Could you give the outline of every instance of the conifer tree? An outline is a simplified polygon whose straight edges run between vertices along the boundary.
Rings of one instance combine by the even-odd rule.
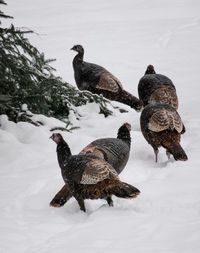
[[[59,119],[68,118],[69,112],[72,111],[77,115],[76,107],[88,103],[94,102],[98,104],[101,112],[106,116],[112,114],[112,112],[106,108],[109,101],[102,97],[91,93],[87,91],[80,91],[71,85],[64,81],[59,77],[54,75],[55,69],[50,64],[54,59],[46,59],[43,53],[40,53],[37,48],[32,45],[27,38],[27,34],[34,32],[30,30],[18,29],[12,24],[9,28],[2,28],[2,23],[0,20],[0,114],[7,114],[11,120],[16,121],[22,119],[21,114],[23,110],[22,105],[26,104],[32,113],[38,113],[59,118]],[[13,18],[10,16],[6,15],[0,10],[0,18]],[[0,0],[0,5],[5,4],[4,0]],[[27,115],[23,119],[29,119]]]

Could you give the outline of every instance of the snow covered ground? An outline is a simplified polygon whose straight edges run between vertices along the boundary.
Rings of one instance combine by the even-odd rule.
[[[109,208],[104,201],[86,201],[87,213],[82,213],[73,198],[63,208],[49,208],[49,202],[63,184],[56,158],[55,145],[49,138],[51,127],[63,125],[60,121],[40,115],[34,116],[45,124],[41,127],[36,127],[27,123],[15,123],[8,121],[5,115],[0,115],[0,253],[49,253],[53,252],[110,253],[180,253],[200,253],[200,162],[199,158],[200,150],[200,104],[199,100],[200,94],[199,86],[200,80],[199,70],[200,62],[200,2],[196,0],[150,0],[95,0],[62,0],[58,1],[38,0],[7,0],[8,6],[2,8],[6,13],[15,17],[13,24],[28,27],[38,32],[39,36],[31,35],[30,39],[49,58],[58,58],[54,65],[63,79],[74,84],[72,65],[71,64],[74,54],[70,49],[74,44],[82,44],[85,48],[85,60],[105,66],[120,79],[126,89],[136,95],[138,82],[148,64],[153,64],[157,72],[164,74],[171,78],[176,86],[180,104],[179,110],[187,130],[186,134],[182,136],[182,145],[190,159],[186,162],[168,161],[164,150],[160,150],[158,165],[154,161],[154,153],[141,134],[139,124],[139,114],[132,110],[123,114],[116,112],[113,117],[105,118],[95,112],[99,109],[92,105],[79,109],[83,116],[81,121],[72,120],[81,128],[71,133],[62,133],[74,153],[78,153],[88,142],[101,137],[115,137],[119,126],[126,121],[132,123],[132,146],[130,159],[120,178],[141,189],[141,195],[133,200],[114,199],[114,208]],[[119,106],[128,109],[124,104]]]

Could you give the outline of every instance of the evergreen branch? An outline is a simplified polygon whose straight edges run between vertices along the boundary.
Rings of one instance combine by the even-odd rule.
[[[96,94],[93,94],[88,91],[80,91],[68,83],[63,81],[60,77],[53,74],[55,69],[49,64],[56,59],[46,59],[43,53],[39,52],[39,50],[30,43],[26,35],[34,32],[26,28],[16,28],[13,24],[8,28],[0,28],[0,100],[0,114],[4,113],[8,115],[10,119],[15,121],[24,120],[31,121],[30,117],[22,113],[22,105],[27,103],[28,109],[34,113],[40,113],[49,116],[53,116],[61,119],[68,118],[70,112],[73,112],[77,118],[81,117],[76,107],[79,106],[94,102],[100,107],[100,112],[107,116],[112,114],[112,111],[108,110],[107,106],[111,103],[103,97]],[[0,0],[0,4],[5,4],[4,0]],[[1,16],[6,14],[0,12]],[[39,124],[38,122],[34,124]]]
[[[0,11],[0,18],[5,18],[14,19],[12,18],[14,17],[10,16],[3,14],[4,13]]]

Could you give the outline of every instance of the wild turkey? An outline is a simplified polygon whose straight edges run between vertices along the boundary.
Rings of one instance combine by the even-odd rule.
[[[84,48],[80,45],[76,45],[70,48],[78,53],[74,58],[73,63],[74,75],[77,86],[80,90],[87,90],[93,93],[98,94],[102,94],[105,98],[123,103],[138,111],[142,108],[142,102],[137,98],[123,89],[121,82],[113,75],[103,67],[95,64],[86,62],[83,60],[84,52]]]
[[[149,144],[153,147],[156,159],[155,159],[157,163],[158,149],[161,146],[166,149],[166,153],[168,157],[172,154],[175,160],[180,160],[185,161],[188,159],[186,153],[182,148],[180,144],[181,134],[185,132],[185,128],[182,122],[181,118],[177,112],[172,106],[165,104],[157,104],[153,105],[147,105],[143,110],[140,118],[141,130],[145,138]]]
[[[113,166],[119,175],[120,174],[122,170],[123,170],[129,158],[130,149],[131,141],[130,130],[131,132],[131,125],[127,123],[125,123],[120,127],[118,131],[117,138],[104,138],[98,139],[92,142],[82,150],[81,150],[80,154],[87,154],[91,153],[98,157],[103,159]]]
[[[71,151],[68,145],[67,146],[65,141],[63,146],[63,139],[60,133],[54,133],[51,137],[53,141],[57,144],[57,156],[59,164],[61,169],[62,176],[66,184],[68,183],[70,191],[77,201],[81,210],[85,212],[86,211],[84,203],[84,199],[106,199],[107,203],[111,206],[113,206],[112,195],[123,198],[135,198],[140,192],[138,189],[131,185],[123,182],[121,182],[115,169],[108,163],[104,159],[99,158],[92,154],[86,154],[72,155]]]
[[[145,74],[140,80],[138,86],[138,91],[139,97],[142,101],[145,107],[148,104],[153,104],[157,103],[168,104],[172,106],[177,110],[178,108],[178,98],[176,92],[175,86],[169,78],[165,76],[160,74],[156,74],[153,65],[149,65],[146,70]]]
[[[119,175],[126,165],[129,158],[131,142],[131,135],[130,137],[131,125],[128,123],[124,123],[118,130],[117,138],[104,138],[98,139],[92,142],[84,148],[81,150],[80,154],[92,154],[100,158],[102,158],[110,164],[111,164]],[[50,206],[56,207],[60,207],[64,205],[72,195],[71,195],[68,184],[65,184],[62,188],[54,197],[50,203]],[[63,139],[63,145],[67,145]]]

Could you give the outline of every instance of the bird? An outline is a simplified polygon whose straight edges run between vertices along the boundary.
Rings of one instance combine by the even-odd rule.
[[[113,167],[119,175],[126,165],[129,158],[131,143],[131,137],[130,133],[131,129],[131,125],[130,124],[126,122],[118,129],[117,138],[103,138],[97,139],[92,142],[82,149],[79,154],[92,154],[98,157],[103,159],[113,166]],[[69,185],[66,183],[50,202],[50,206],[55,207],[60,207],[64,205],[72,196],[72,195],[69,189]],[[63,138],[63,146],[67,145]]]
[[[140,192],[137,188],[120,180],[116,171],[111,165],[104,160],[92,154],[84,154],[72,155],[69,145],[65,142],[63,143],[63,136],[59,133],[53,133],[50,138],[57,144],[57,158],[61,169],[61,173],[64,180],[69,186],[70,191],[72,195],[77,201],[81,210],[86,212],[84,201],[86,199],[105,199],[109,206],[113,206],[112,195],[122,198],[135,198]]]
[[[155,155],[155,161],[158,162],[158,152],[159,152],[158,148],[161,147],[165,148],[169,160],[171,153],[175,160],[187,161],[188,157],[180,144],[181,138],[181,134],[185,133],[185,127],[178,112],[170,105],[166,104],[157,104],[150,104],[145,106],[141,114],[140,121],[141,130],[144,137],[147,141],[153,148]]]
[[[95,140],[81,150],[80,154],[88,154],[90,153],[95,155],[103,159],[113,166],[119,175],[124,168],[129,158],[131,142],[131,135],[130,137],[131,126],[129,123],[125,123],[118,129],[117,138],[102,138]]]
[[[99,65],[83,61],[84,53],[84,49],[82,45],[75,45],[70,49],[78,53],[74,58],[73,61],[74,76],[77,87],[81,90],[87,90],[92,93],[100,95],[101,94],[106,98],[110,100],[114,100],[127,105],[133,108],[137,111],[141,110],[143,104],[139,99],[123,89],[121,82],[112,74],[108,70],[103,67]]]
[[[177,110],[178,108],[178,99],[176,91],[176,89],[173,83],[167,76],[160,74],[156,74],[155,70],[153,65],[148,65],[148,66],[143,77],[139,80],[138,87],[138,93],[140,100],[142,100],[144,106],[148,105],[149,104],[157,103],[168,104],[172,106]]]

